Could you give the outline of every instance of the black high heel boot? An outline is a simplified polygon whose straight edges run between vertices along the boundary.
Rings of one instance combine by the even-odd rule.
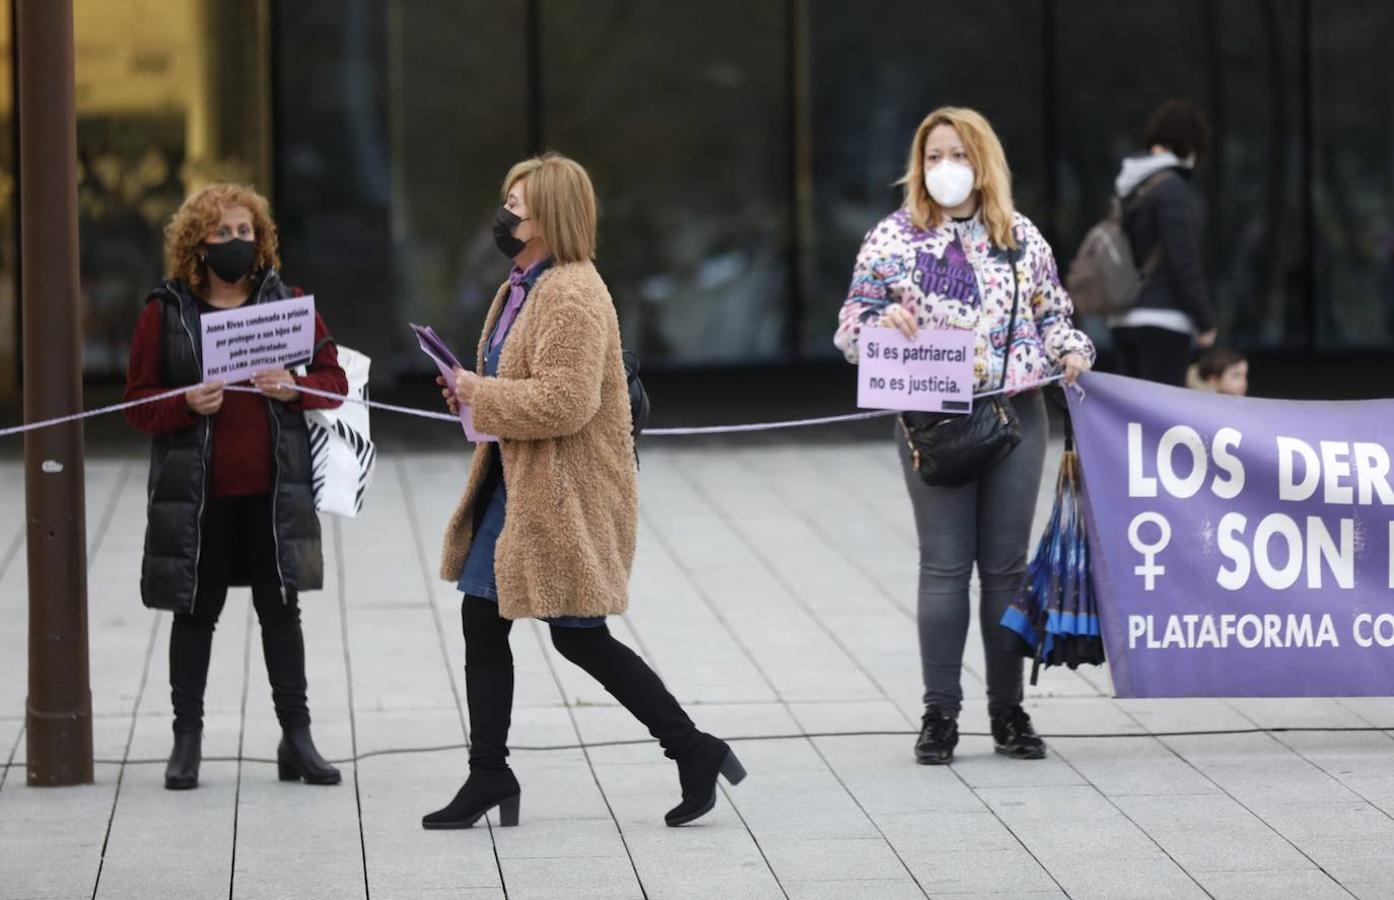
[[[696,820],[713,809],[716,801],[718,775],[725,777],[730,784],[736,785],[746,777],[746,770],[726,742],[707,734],[702,734],[701,739],[695,746],[677,756],[683,801],[665,815],[665,823],[671,827],[678,827]]]
[[[324,760],[315,746],[307,725],[284,729],[277,755],[279,780],[284,781],[302,781],[307,784],[320,785],[335,785],[341,783],[342,777],[338,769]]]
[[[499,770],[472,770],[467,780],[447,806],[422,818],[422,828],[430,830],[469,828],[496,806],[499,811],[499,824],[504,827],[518,826],[520,803],[520,786],[510,768]]]
[[[186,614],[175,614],[172,625],[169,649],[169,675],[173,713],[174,743],[165,772],[165,787],[169,790],[190,790],[198,787],[203,720],[203,700],[211,654],[212,626],[199,623]]]
[[[165,788],[169,790],[189,790],[197,787],[201,760],[201,731],[176,732],[173,748],[165,772]]]
[[[499,810],[499,824],[505,827],[517,826],[519,819],[520,785],[506,762],[514,681],[513,668],[509,665],[466,665],[466,690],[471,739],[468,779],[446,806],[423,817],[422,827],[429,830],[469,828],[496,806]]]

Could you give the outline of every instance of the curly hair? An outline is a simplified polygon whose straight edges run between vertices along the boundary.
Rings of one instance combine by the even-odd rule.
[[[220,183],[208,186],[187,198],[165,228],[165,250],[169,277],[184,282],[196,295],[205,296],[208,290],[208,277],[201,248],[221,219],[224,210],[230,206],[242,206],[251,211],[257,246],[254,271],[280,267],[278,233],[270,214],[268,201],[249,185]]]

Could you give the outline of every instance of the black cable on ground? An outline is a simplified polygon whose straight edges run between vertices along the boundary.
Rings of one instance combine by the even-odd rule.
[[[1326,733],[1392,733],[1394,727],[1364,726],[1295,726],[1291,727],[1221,729],[1125,733],[1057,733],[1040,735],[1046,740],[1121,739],[1200,737],[1265,734]],[[919,732],[907,730],[868,730],[794,733],[727,737],[726,742],[744,742],[854,737],[913,737]],[[327,760],[336,765],[347,765],[378,757],[460,751],[469,749],[464,743],[433,746],[384,749],[364,752],[355,756]],[[656,744],[651,738],[550,745],[516,745],[509,748],[512,752],[552,752]],[[241,756],[204,756],[203,762],[236,762],[273,765],[276,759]],[[98,759],[93,762],[100,765],[147,765],[166,764],[166,759]],[[25,762],[0,763],[0,769],[26,769]],[[964,737],[991,737],[991,733],[963,731],[959,734]]]

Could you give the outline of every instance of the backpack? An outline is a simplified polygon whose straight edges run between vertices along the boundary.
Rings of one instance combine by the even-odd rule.
[[[1140,270],[1134,257],[1131,242],[1124,225],[1125,200],[1114,196],[1108,214],[1088,231],[1072,261],[1066,279],[1066,286],[1077,312],[1084,315],[1114,316],[1128,311],[1136,304],[1147,278],[1156,270],[1161,258],[1160,244]],[[1132,210],[1155,185],[1170,176],[1162,172],[1160,176],[1154,176],[1133,192],[1126,202],[1127,211]]]
[[[650,414],[650,402],[646,391],[638,376],[640,368],[639,358],[633,351],[623,350],[622,356],[629,396],[632,422],[632,435],[634,440],[636,461],[638,461],[638,451],[637,446],[638,438],[646,425]]]

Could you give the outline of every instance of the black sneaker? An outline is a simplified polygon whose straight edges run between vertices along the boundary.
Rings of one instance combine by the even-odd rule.
[[[946,718],[937,706],[929,706],[922,719],[922,730],[915,746],[915,755],[917,763],[925,765],[946,765],[952,761],[954,750],[958,741],[958,731],[956,719]]]
[[[1030,760],[1045,758],[1046,753],[1045,745],[1032,726],[1030,718],[1019,704],[1006,712],[992,718],[991,727],[996,752],[1015,759]]]

